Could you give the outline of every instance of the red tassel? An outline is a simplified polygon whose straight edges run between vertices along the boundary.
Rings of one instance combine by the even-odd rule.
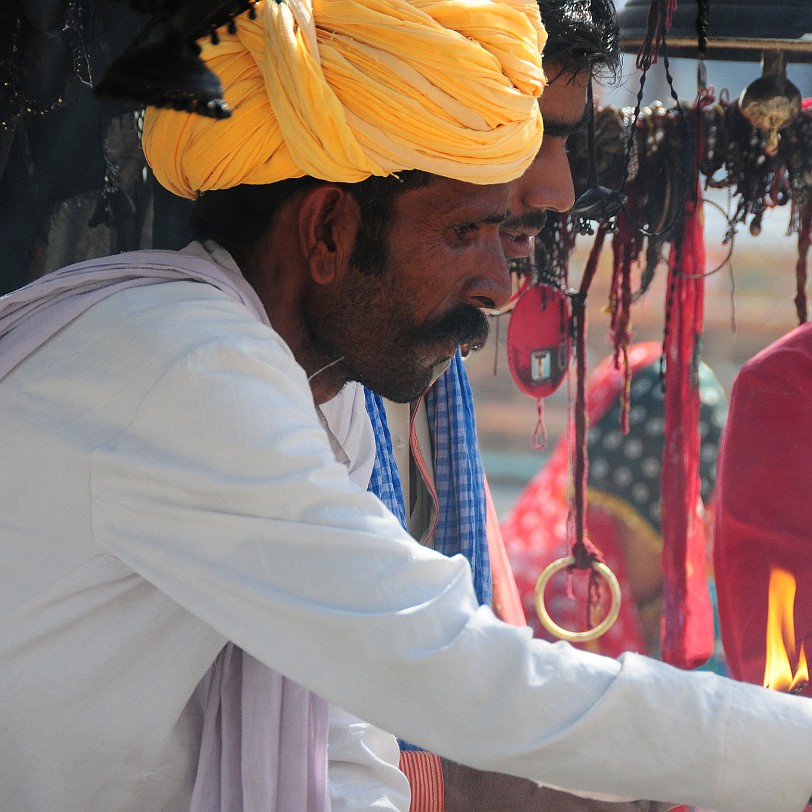
[[[647,24],[647,32],[638,52],[636,64],[639,69],[645,71],[652,64],[656,64],[662,44],[671,26],[673,14],[677,7],[677,0],[652,0],[648,13]]]
[[[636,262],[642,250],[642,237],[639,231],[631,225],[627,217],[622,214],[617,217],[617,229],[613,237],[613,271],[609,297],[610,325],[613,347],[613,362],[616,369],[622,369],[624,374],[624,385],[621,397],[620,429],[626,435],[629,431],[629,397],[631,382],[631,375],[628,359],[628,348],[634,336],[630,330],[632,297],[631,288],[631,265]]]
[[[798,242],[798,258],[796,264],[796,295],[794,300],[799,323],[806,323],[808,316],[807,297],[806,293],[807,271],[807,257],[810,246],[810,237],[812,230],[812,202],[808,201],[800,208],[799,217]]]
[[[661,485],[663,541],[664,611],[662,635],[662,659],[671,664],[683,668],[695,668],[707,661],[713,653],[714,643],[713,615],[708,589],[704,531],[699,506],[698,458],[699,454],[699,401],[698,380],[699,342],[702,334],[705,257],[701,193],[698,189],[696,203],[688,200],[684,217],[673,240],[669,260],[667,329],[664,348],[666,357],[665,386],[665,438]]]

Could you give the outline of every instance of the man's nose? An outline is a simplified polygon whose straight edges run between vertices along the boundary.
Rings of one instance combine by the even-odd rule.
[[[563,144],[545,152],[543,148],[520,181],[518,206],[514,209],[563,212],[570,210],[574,204],[575,194],[569,160]]]
[[[512,294],[512,285],[507,263],[498,235],[495,235],[494,239],[488,249],[483,255],[473,277],[465,288],[464,299],[467,303],[485,310],[496,310],[504,306]]]

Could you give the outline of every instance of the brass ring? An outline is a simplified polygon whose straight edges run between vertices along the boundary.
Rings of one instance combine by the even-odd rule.
[[[620,610],[621,598],[620,586],[616,577],[609,567],[605,564],[596,560],[592,560],[592,568],[602,576],[609,586],[611,598],[610,608],[603,620],[593,628],[582,632],[569,631],[561,627],[553,621],[548,612],[544,603],[544,591],[547,583],[553,575],[559,571],[575,564],[574,556],[565,556],[554,561],[543,570],[536,583],[535,590],[535,603],[538,616],[543,626],[554,636],[570,642],[588,642],[598,638],[608,631],[617,619]]]

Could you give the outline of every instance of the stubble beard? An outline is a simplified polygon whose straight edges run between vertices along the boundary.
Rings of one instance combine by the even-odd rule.
[[[372,350],[350,359],[348,366],[352,377],[379,395],[395,402],[404,403],[414,401],[424,393],[448,365],[459,345],[482,346],[487,339],[489,328],[487,318],[478,308],[461,303],[444,315],[418,327],[401,321],[382,335],[380,330],[373,331],[364,345]],[[450,355],[449,347],[454,347]]]
[[[376,276],[363,275],[356,271],[352,286],[338,298],[327,302],[324,308],[310,311],[310,332],[314,344],[325,363],[343,356],[343,360],[322,374],[329,376],[337,392],[348,380],[355,380],[385,398],[402,403],[413,401],[423,394],[448,364],[459,345],[482,346],[487,339],[489,328],[486,316],[476,307],[463,303],[458,304],[442,315],[420,325],[415,324],[408,311],[408,304],[393,298],[393,286],[386,272]]]

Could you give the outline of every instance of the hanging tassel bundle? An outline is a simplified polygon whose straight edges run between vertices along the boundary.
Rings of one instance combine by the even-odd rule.
[[[808,275],[807,261],[812,233],[812,201],[808,200],[803,205],[799,206],[798,245],[798,251],[796,265],[796,294],[794,301],[799,324],[807,322],[808,310],[806,287]]]
[[[664,45],[666,36],[671,27],[673,15],[677,7],[677,0],[652,0],[649,9],[647,21],[647,31],[637,55],[636,67],[645,73],[652,64],[657,64],[660,52]]]
[[[632,293],[631,278],[632,266],[637,260],[642,250],[644,239],[642,234],[635,228],[625,213],[620,213],[617,218],[617,227],[612,240],[613,260],[613,270],[609,293],[610,330],[613,346],[613,362],[616,369],[622,369],[624,374],[624,384],[621,401],[620,429],[626,435],[629,430],[629,399],[631,376],[628,360],[628,347],[632,340],[631,325],[631,315]]]
[[[662,659],[681,668],[697,668],[712,656],[714,643],[713,614],[707,583],[706,549],[699,494],[698,461],[700,444],[698,370],[703,313],[705,257],[701,192],[697,189],[697,198],[686,202],[685,214],[672,241],[669,261],[668,294],[664,348],[666,360],[665,379],[665,443],[662,468],[662,497],[661,510],[663,537],[664,616],[662,634]]]
[[[588,470],[587,447],[588,421],[586,395],[586,295],[595,274],[607,231],[606,224],[600,224],[584,272],[579,290],[572,298],[572,316],[576,369],[576,395],[574,408],[573,473],[573,483],[571,503],[567,523],[570,552],[574,560],[571,569],[589,570],[587,610],[587,628],[593,628],[598,610],[604,597],[600,579],[592,565],[594,561],[603,562],[602,554],[591,542],[585,534],[586,514],[586,489]]]

